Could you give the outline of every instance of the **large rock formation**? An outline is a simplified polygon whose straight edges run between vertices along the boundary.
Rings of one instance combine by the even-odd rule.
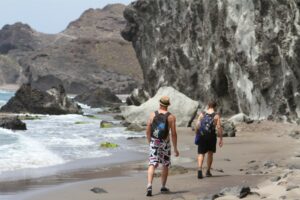
[[[116,93],[129,93],[143,82],[142,72],[133,49],[130,43],[121,38],[120,32],[125,26],[126,21],[123,17],[123,11],[125,6],[121,4],[110,5],[102,9],[90,9],[84,12],[80,18],[70,23],[68,27],[63,32],[56,34],[44,34],[36,31],[26,24],[19,23],[4,26],[0,31],[0,84],[20,84],[30,82],[34,88],[45,90],[49,89],[62,83],[68,93],[74,93],[78,94],[97,87],[108,87]]]
[[[61,85],[57,88],[53,88],[45,92],[40,90],[34,89],[28,84],[23,84],[20,88],[16,93],[14,97],[11,98],[4,106],[0,108],[0,112],[19,113],[24,113],[47,114],[51,114],[55,115],[66,114],[81,114],[81,108],[75,103],[71,100],[67,98],[64,88]]]
[[[158,88],[165,85],[171,85],[188,96],[204,102],[211,98],[216,98],[222,106],[223,113],[230,114],[242,112],[253,118],[266,118],[270,115],[279,116],[283,115],[293,118],[300,116],[300,42],[299,38],[300,30],[300,2],[296,0],[275,1],[263,0],[220,0],[216,1],[206,0],[137,0],[125,9],[124,15],[127,20],[127,26],[122,32],[122,36],[133,44],[144,74],[146,88],[153,95]]]
[[[105,89],[99,88],[95,88],[97,89],[90,90],[86,92],[75,97],[74,100],[79,102],[90,106],[93,108],[105,107],[112,106],[117,106],[121,104],[122,103],[120,99],[107,88]]]
[[[158,91],[155,96],[139,106],[120,106],[122,114],[126,121],[130,123],[134,123],[140,125],[145,125],[149,117],[151,112],[153,112],[159,108],[159,101],[162,96],[166,95],[170,97],[170,101],[171,105],[169,107],[169,111],[176,116],[176,126],[187,127],[190,121],[197,111],[199,104],[197,101],[194,101],[178,91],[171,87],[161,87]]]

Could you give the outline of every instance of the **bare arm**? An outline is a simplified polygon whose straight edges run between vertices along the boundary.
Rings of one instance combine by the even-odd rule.
[[[151,125],[155,114],[153,113],[151,113],[149,118],[147,122],[146,133],[146,135],[148,143],[150,143],[151,139]]]
[[[172,115],[168,118],[170,118],[169,122],[171,125],[171,133],[172,141],[174,149],[175,155],[176,157],[179,156],[179,152],[177,148],[177,139],[176,124],[176,117]]]
[[[203,113],[201,112],[198,117],[197,122],[196,120],[195,133],[197,133],[200,127],[200,123],[203,118]]]
[[[216,117],[216,126],[219,139],[220,137],[219,146],[222,147],[223,145],[223,130],[221,124],[221,119],[219,113]]]

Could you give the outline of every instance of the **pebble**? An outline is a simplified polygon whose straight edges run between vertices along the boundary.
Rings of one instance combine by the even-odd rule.
[[[97,193],[106,193],[108,192],[103,189],[98,187],[95,187],[91,189],[92,192]]]

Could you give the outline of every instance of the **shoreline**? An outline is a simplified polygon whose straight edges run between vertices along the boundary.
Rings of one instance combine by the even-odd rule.
[[[11,92],[15,92],[19,89],[20,85],[16,84],[3,84],[5,85],[0,85],[0,90]]]
[[[196,147],[193,143],[193,132],[187,128],[178,128],[180,158],[173,158],[173,166],[178,169],[170,170],[170,174],[167,186],[171,189],[171,193],[167,195],[163,195],[159,193],[160,180],[155,177],[153,188],[154,196],[151,198],[156,200],[173,199],[196,199],[203,196],[218,192],[225,187],[231,187],[239,185],[247,185],[251,186],[251,190],[260,194],[260,197],[252,195],[244,199],[260,199],[261,196],[272,197],[271,199],[277,199],[281,196],[285,195],[289,197],[300,194],[300,189],[295,189],[287,192],[285,188],[293,184],[300,182],[300,173],[298,169],[289,169],[289,165],[297,165],[299,158],[295,157],[295,153],[299,153],[297,148],[300,142],[288,135],[290,131],[295,129],[299,130],[299,126],[295,125],[265,121],[260,123],[244,124],[237,126],[238,132],[236,138],[224,138],[225,143],[223,149],[218,148],[214,158],[214,162],[212,172],[214,177],[201,180],[196,179],[197,166],[196,168]],[[145,199],[146,175],[147,165],[146,160],[148,155],[144,155],[146,159],[129,163],[125,163],[114,165],[101,170],[88,171],[84,170],[61,179],[57,178],[53,180],[54,184],[50,184],[42,181],[37,181],[38,184],[20,193],[12,191],[11,196],[7,199],[42,200],[72,199],[75,200],[85,199],[89,200],[98,199]],[[97,194],[90,191],[93,187],[99,187],[108,192]],[[275,176],[281,176],[281,181],[274,182],[270,181]],[[268,194],[273,190],[278,190],[273,194]],[[138,139],[137,142],[144,142],[143,139]],[[17,187],[16,183],[10,187],[12,188]],[[78,177],[85,177],[79,180]],[[283,184],[287,181],[290,184]],[[33,180],[28,180],[28,184]],[[285,173],[289,174],[284,177]],[[227,199],[222,197],[220,199]]]

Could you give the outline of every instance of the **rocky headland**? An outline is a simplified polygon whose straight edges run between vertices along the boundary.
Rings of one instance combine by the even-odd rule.
[[[125,27],[126,22],[123,16],[124,5],[120,4],[107,5],[102,9],[90,9],[86,11],[76,20],[70,23],[64,31],[56,34],[44,34],[32,29],[29,25],[19,23],[4,26],[0,31],[0,84],[17,84],[30,83],[33,87],[44,91],[49,89],[53,86],[63,85],[67,92],[77,94],[84,92],[97,87],[109,88],[115,93],[129,93],[135,88],[143,83],[142,73],[131,44],[123,39],[120,35],[120,30]]]

